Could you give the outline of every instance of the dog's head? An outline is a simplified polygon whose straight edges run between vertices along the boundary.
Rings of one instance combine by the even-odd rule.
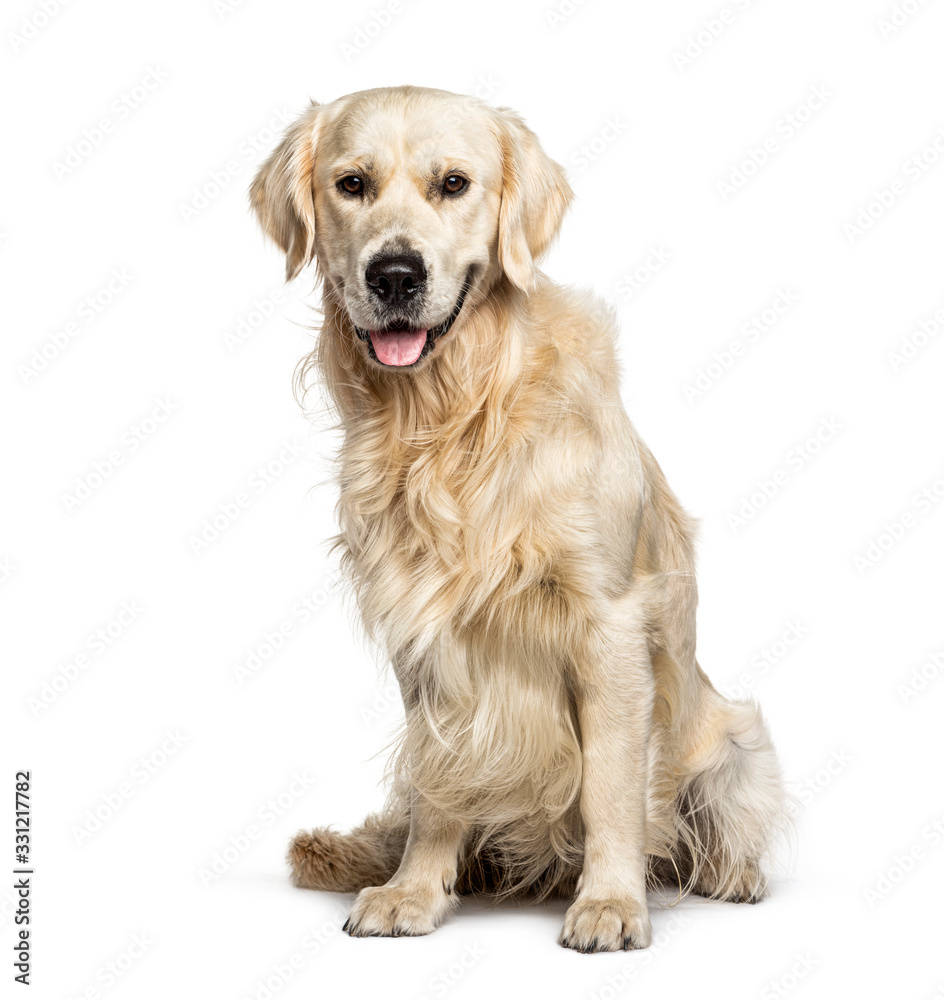
[[[535,263],[554,238],[572,194],[560,167],[544,153],[533,133],[508,109],[492,109],[476,99],[435,90],[405,87],[363,91],[324,105],[312,104],[286,135],[252,182],[250,199],[265,231],[286,254],[286,279],[290,281],[315,257],[327,291],[345,311],[373,364],[408,369],[422,364],[447,337],[460,335],[463,318],[503,277],[525,293],[533,286]]]

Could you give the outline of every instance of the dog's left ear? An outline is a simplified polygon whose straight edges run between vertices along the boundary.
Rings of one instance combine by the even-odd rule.
[[[520,116],[506,108],[498,108],[495,112],[495,121],[503,158],[503,183],[498,231],[498,256],[503,269],[511,282],[524,291],[530,291],[534,283],[535,264],[550,245],[558,231],[565,212],[573,196],[562,167],[546,155],[534,133],[527,127]]]
[[[321,106],[313,102],[301,118],[287,129],[281,142],[259,170],[250,187],[250,202],[264,231],[286,255],[286,281],[292,280],[312,259],[314,252],[315,218],[313,184],[314,153],[319,125]]]

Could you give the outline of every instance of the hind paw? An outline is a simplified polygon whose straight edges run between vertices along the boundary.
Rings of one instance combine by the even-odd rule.
[[[729,902],[754,904],[762,900],[767,894],[767,878],[757,862],[753,859],[747,859],[738,869],[722,878],[718,878],[704,874],[692,891],[699,895]]]

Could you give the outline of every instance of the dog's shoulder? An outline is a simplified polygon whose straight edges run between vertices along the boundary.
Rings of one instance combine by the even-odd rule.
[[[531,321],[557,359],[557,371],[559,376],[571,382],[588,378],[596,384],[618,391],[619,371],[617,352],[619,330],[615,308],[591,289],[558,285],[542,275],[529,303]]]

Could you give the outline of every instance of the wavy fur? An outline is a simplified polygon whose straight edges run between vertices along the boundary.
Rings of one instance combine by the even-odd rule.
[[[351,933],[424,933],[454,905],[454,891],[577,893],[561,942],[583,950],[646,946],[645,880],[720,898],[753,901],[766,892],[762,860],[782,819],[782,789],[777,761],[757,707],[727,701],[716,692],[696,662],[693,528],[625,414],[620,400],[613,314],[589,295],[556,286],[533,266],[556,232],[570,195],[563,175],[516,116],[440,92],[397,88],[354,95],[331,106],[314,106],[260,173],[252,189],[261,220],[296,266],[300,248],[314,247],[324,291],[324,318],[316,350],[300,371],[303,385],[315,373],[327,389],[342,428],[338,543],[366,631],[392,661],[405,702],[406,724],[395,755],[391,796],[385,812],[346,836],[323,830],[298,835],[289,852],[294,881],[299,886],[361,892],[349,925]],[[455,111],[455,129],[481,128],[480,147],[492,136],[496,198],[481,200],[493,233],[461,317],[425,363],[408,372],[385,369],[369,359],[351,318],[356,267],[335,278],[353,239],[373,240],[333,221],[331,195],[320,188],[318,160],[334,162],[362,126],[381,144],[393,110],[399,130],[439,105]],[[446,240],[465,247],[482,221],[441,222],[412,235],[425,248]],[[292,233],[304,213],[304,184],[312,185],[318,224],[313,232]],[[403,213],[387,213],[383,221],[404,239]]]

